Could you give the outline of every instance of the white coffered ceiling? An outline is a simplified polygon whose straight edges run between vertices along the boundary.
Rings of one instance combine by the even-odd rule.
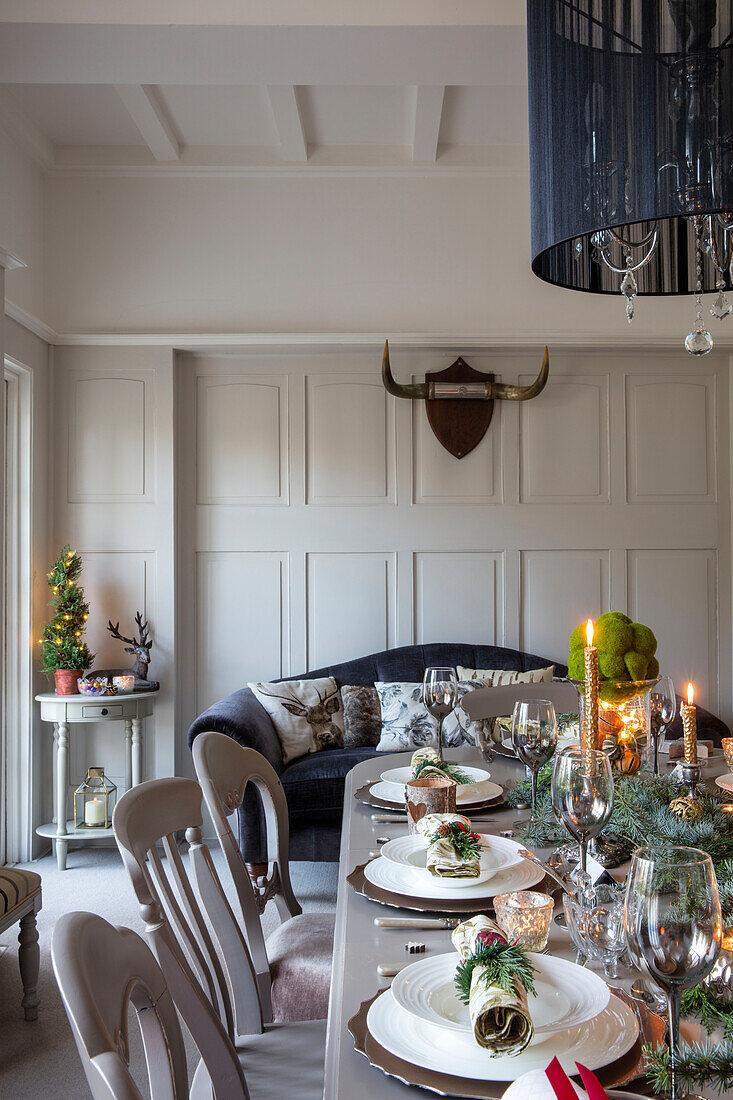
[[[527,116],[524,0],[311,0],[207,0],[206,5],[170,0],[0,0],[0,121],[51,171],[123,170],[162,171],[339,168],[453,168],[514,170],[526,166]]]

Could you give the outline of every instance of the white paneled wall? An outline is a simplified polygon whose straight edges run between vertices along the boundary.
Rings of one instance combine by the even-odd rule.
[[[123,660],[122,648],[104,634],[107,617],[129,624],[138,607],[149,616],[155,636],[152,671],[165,688],[146,752],[146,774],[166,774],[189,767],[185,736],[190,720],[203,708],[252,679],[277,678],[397,645],[445,640],[516,646],[563,662],[569,632],[578,621],[611,608],[624,609],[657,629],[663,667],[681,684],[695,680],[701,702],[731,718],[730,585],[727,358],[712,356],[694,372],[685,354],[623,354],[551,351],[551,381],[542,396],[526,404],[499,402],[484,440],[467,458],[457,461],[436,442],[421,404],[391,399],[380,384],[380,349],[337,352],[301,349],[208,356],[156,348],[68,348],[57,352],[56,543],[70,542],[86,556],[85,584],[92,606],[90,641],[104,663]],[[478,370],[494,371],[503,381],[530,381],[539,369],[540,352],[401,351],[391,355],[396,377],[406,380],[449,365],[459,352]],[[78,742],[78,770],[95,754],[102,762],[119,754],[93,729]]]
[[[195,684],[181,697],[185,720],[248,679],[292,674],[395,645],[456,640],[514,646],[564,661],[569,632],[580,620],[612,608],[625,609],[658,629],[663,667],[680,682],[695,679],[702,703],[729,712],[730,630],[728,608],[729,546],[727,407],[727,359],[709,359],[698,374],[682,354],[622,356],[596,352],[551,353],[551,381],[541,397],[527,404],[497,402],[489,432],[473,453],[458,462],[439,445],[428,425],[423,404],[390,399],[381,386],[377,351],[184,356],[180,368],[180,436],[193,442],[181,464],[181,568],[195,571],[195,609],[180,621],[183,667],[195,659]],[[460,351],[472,365],[509,381],[531,381],[539,366],[539,353]],[[394,374],[406,380],[449,365],[455,354],[393,350]]]

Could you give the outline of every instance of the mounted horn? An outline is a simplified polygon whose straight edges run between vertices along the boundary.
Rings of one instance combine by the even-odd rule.
[[[493,382],[491,389],[491,397],[496,399],[515,400],[529,400],[540,394],[547,384],[549,373],[549,352],[546,346],[540,371],[534,382],[527,386],[511,385]]]
[[[388,340],[385,341],[382,363],[382,378],[383,384],[388,393],[397,398],[418,399],[427,399],[429,395],[429,387],[427,383],[404,385],[396,382],[392,375],[389,354]]]

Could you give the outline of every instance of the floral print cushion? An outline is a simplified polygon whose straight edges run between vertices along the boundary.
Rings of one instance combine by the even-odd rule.
[[[378,694],[381,708],[382,730],[377,751],[397,752],[437,743],[438,731],[438,722],[428,711],[422,700],[423,683],[393,682],[377,682],[374,686]],[[462,709],[459,705],[445,720],[443,726],[443,744],[450,746],[476,743],[477,732],[485,730],[485,722],[472,722]],[[458,682],[459,699],[472,691],[484,686],[481,681],[471,683]]]

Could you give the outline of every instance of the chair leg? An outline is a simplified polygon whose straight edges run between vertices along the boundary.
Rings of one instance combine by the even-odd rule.
[[[37,930],[35,910],[32,910],[20,919],[19,939],[19,967],[24,994],[22,1001],[26,1021],[35,1021],[38,1016],[39,997],[37,992],[40,966],[40,953],[38,945],[39,936]]]
[[[268,862],[256,863],[247,862],[245,865],[249,875],[253,883],[256,883],[257,879],[267,875],[268,867]]]

